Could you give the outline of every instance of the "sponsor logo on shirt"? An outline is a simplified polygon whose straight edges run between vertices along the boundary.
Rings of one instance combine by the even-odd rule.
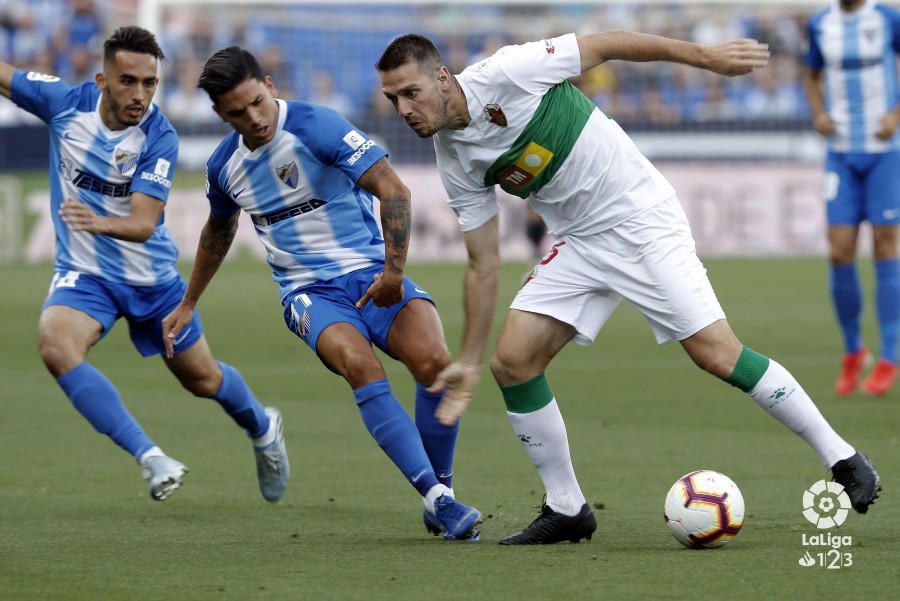
[[[508,124],[505,114],[499,104],[493,103],[485,106],[484,110],[486,117],[490,123],[497,125],[501,127],[506,127]]]
[[[167,189],[171,188],[171,181],[160,175],[155,173],[141,172],[140,179],[152,182],[161,185]]]
[[[366,138],[361,135],[360,133],[355,130],[352,130],[343,137],[343,141],[353,150],[356,150],[366,142]]]
[[[369,149],[376,145],[373,140],[366,140],[356,151],[352,156],[347,159],[347,163],[352,166],[356,164],[363,156]]]
[[[860,70],[880,65],[883,59],[880,57],[868,58],[844,58],[841,62],[841,66],[843,70]]]
[[[515,162],[507,167],[498,174],[498,179],[507,183],[517,189],[524,187],[542,172],[547,166],[555,154],[551,151],[532,141],[525,149]]]
[[[130,194],[130,182],[116,184],[106,181],[80,169],[74,169],[76,174],[73,180],[73,184],[78,188],[112,197],[124,197]]]
[[[116,148],[114,151],[114,162],[120,174],[127,175],[136,168],[138,157],[138,153],[122,149]]]
[[[547,55],[551,55],[555,53],[555,47],[552,41],[550,40],[544,40],[545,48]]]
[[[262,227],[271,226],[279,222],[296,217],[302,214],[307,213],[327,204],[327,201],[313,198],[307,201],[302,202],[277,212],[264,215],[251,215],[251,219],[255,225]]]
[[[276,173],[279,179],[284,183],[294,189],[296,189],[299,181],[299,170],[296,162],[292,162],[276,167]]]
[[[26,80],[47,83],[51,83],[60,81],[60,78],[52,75],[49,75],[37,72],[28,72],[26,75]]]

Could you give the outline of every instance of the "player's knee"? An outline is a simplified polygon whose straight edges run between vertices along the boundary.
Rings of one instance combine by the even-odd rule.
[[[370,353],[364,353],[356,352],[351,349],[347,349],[341,355],[339,363],[336,367],[337,371],[341,374],[354,389],[365,385],[372,382],[386,377],[383,369],[377,359]]]
[[[191,374],[180,378],[180,381],[183,387],[197,397],[208,398],[213,398],[221,388],[222,378],[221,372],[213,369],[207,369],[200,372]]]
[[[527,379],[527,364],[517,354],[498,348],[491,357],[490,362],[490,369],[497,383],[502,386],[506,386]]]
[[[39,336],[39,353],[43,362],[52,374],[57,377],[70,370],[79,364],[84,360],[84,352],[78,352],[77,346],[67,339],[50,335],[41,332]]]
[[[412,373],[416,381],[421,384],[428,386],[432,385],[440,372],[450,365],[452,360],[448,351],[442,348],[433,350],[423,358],[418,358],[413,365],[409,366]]]

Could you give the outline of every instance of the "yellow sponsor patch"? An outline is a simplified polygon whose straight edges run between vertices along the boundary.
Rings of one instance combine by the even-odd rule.
[[[542,172],[550,162],[554,155],[551,151],[532,141],[514,163],[499,173],[500,179],[516,188],[524,187]]]

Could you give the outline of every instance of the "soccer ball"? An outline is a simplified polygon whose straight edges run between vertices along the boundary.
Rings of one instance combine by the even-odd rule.
[[[666,497],[664,507],[664,518],[674,537],[685,546],[691,548],[712,548],[724,546],[735,537],[743,525],[745,510],[744,500],[738,487],[731,479],[723,474],[709,470],[697,470],[689,473],[678,479],[671,487]]]

